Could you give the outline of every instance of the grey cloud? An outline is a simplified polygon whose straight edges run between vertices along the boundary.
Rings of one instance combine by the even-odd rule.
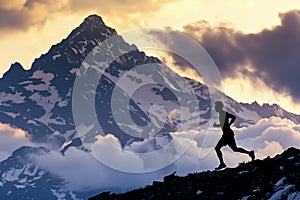
[[[287,92],[293,97],[295,101],[300,101],[300,89],[299,85],[300,65],[300,10],[294,10],[280,15],[281,20],[281,24],[270,29],[265,29],[258,33],[248,34],[237,31],[229,27],[224,26],[218,27],[214,27],[207,29],[203,32],[199,33],[195,32],[195,28],[197,31],[197,24],[193,25],[189,25],[184,28],[185,32],[195,37],[200,38],[200,41],[204,47],[215,61],[224,77],[234,77],[239,72],[245,75],[259,78],[262,80],[273,89],[280,92]],[[248,69],[242,66],[249,65],[254,69],[249,71]]]
[[[64,4],[58,3],[54,0],[48,0],[50,1],[42,0],[26,0],[25,2],[13,0],[3,0],[0,5],[0,20],[1,32],[5,31],[18,30],[26,30],[34,25],[40,25],[44,23],[47,19],[51,15],[56,12],[62,11]]]
[[[49,155],[37,156],[36,161],[39,166],[67,180],[69,184],[70,189],[76,191],[84,191],[96,189],[100,191],[114,190],[115,191],[124,191],[145,186],[155,180],[160,180],[165,176],[175,171],[177,175],[184,176],[190,173],[212,169],[219,163],[213,147],[221,136],[221,132],[216,132],[216,137],[212,136],[212,132],[207,135],[206,131],[200,131],[197,135],[195,141],[191,136],[192,132],[186,132],[174,133],[177,147],[181,148],[187,143],[191,144],[187,150],[177,161],[163,169],[147,173],[128,173],[115,170],[99,162],[87,152],[73,148],[67,150],[65,156],[52,151]],[[256,124],[250,127],[251,131],[246,128],[239,128],[235,129],[237,144],[248,149],[253,149],[256,153],[258,159],[276,155],[291,146],[298,148],[300,147],[300,133],[294,129],[299,127],[289,120],[274,117],[269,119],[262,119]],[[232,152],[229,148],[222,149],[227,164],[232,167],[236,166],[243,161],[249,161],[250,158],[246,155]],[[129,161],[128,164],[133,166],[140,164],[131,158],[131,155],[120,149],[120,152],[113,155],[112,159]],[[118,139],[111,136],[102,137],[102,145],[107,149],[101,149],[106,153],[111,152],[111,145],[106,145],[106,143],[114,142],[119,143]],[[137,148],[144,148],[148,141],[146,140],[141,142],[137,142],[132,146],[128,146],[126,150],[139,151]],[[202,147],[204,137],[213,137],[216,139],[212,141],[212,147],[207,147],[207,150]],[[204,157],[200,157],[202,151],[208,152]],[[108,137],[114,140],[109,141],[105,140]],[[151,162],[157,162],[156,159]],[[94,145],[101,145],[99,143]]]
[[[273,89],[280,93],[284,92],[292,96],[295,103],[300,101],[300,48],[300,10],[293,10],[286,13],[279,14],[282,23],[269,29],[265,29],[256,33],[244,33],[227,24],[223,24],[216,26],[212,26],[206,21],[201,21],[184,26],[183,32],[200,42],[215,62],[224,78],[231,78],[242,75],[252,77],[253,81],[260,79]],[[164,39],[152,33],[161,42],[167,45],[176,45],[177,41],[172,41],[176,38],[170,38]],[[193,51],[193,49],[187,49],[187,51]],[[186,64],[182,67],[188,67]],[[249,71],[249,65],[251,68]]]

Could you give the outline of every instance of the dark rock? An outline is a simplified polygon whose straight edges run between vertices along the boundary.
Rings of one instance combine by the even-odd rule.
[[[283,153],[272,158],[269,157],[263,160],[257,160],[247,163],[241,163],[238,167],[225,169],[221,171],[209,171],[192,174],[184,177],[175,176],[175,172],[165,177],[163,182],[154,181],[153,184],[142,189],[135,190],[122,194],[111,194],[103,196],[97,196],[92,199],[97,200],[103,200],[142,199],[146,200],[151,199],[206,199],[241,199],[244,197],[247,199],[267,199],[272,198],[287,199],[289,195],[296,199],[300,199],[300,168],[295,164],[300,162],[300,150],[295,148],[289,148]]]

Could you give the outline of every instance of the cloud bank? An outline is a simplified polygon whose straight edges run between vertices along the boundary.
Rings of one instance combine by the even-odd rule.
[[[194,132],[184,132],[176,133],[176,148],[180,148],[188,143],[190,145],[187,151],[174,163],[162,169],[147,173],[127,173],[113,169],[98,161],[90,154],[74,148],[70,148],[64,156],[56,152],[52,152],[48,155],[41,157],[36,157],[36,163],[41,167],[67,180],[70,189],[76,191],[83,191],[92,190],[105,191],[110,190],[118,192],[122,192],[150,184],[155,180],[161,180],[164,176],[176,171],[178,175],[186,175],[190,173],[206,170],[211,170],[219,164],[213,148],[219,138],[221,133],[216,129],[209,132],[199,132],[194,140],[191,136]],[[272,117],[273,118],[260,120],[256,125],[246,128],[235,129],[237,144],[247,149],[251,149],[255,150],[257,158],[261,159],[269,156],[273,156],[292,146],[300,148],[300,126],[288,120],[282,120],[278,118]],[[123,149],[112,149],[112,145],[108,145],[108,143],[113,143],[114,147],[121,147],[119,141],[112,134],[107,136],[98,138],[98,142],[94,143],[94,150],[101,151],[97,153],[105,154],[113,160],[120,163],[120,165],[125,164],[132,168],[140,167],[144,161],[142,156],[130,154]],[[226,164],[231,167],[236,167],[239,163],[251,161],[247,155],[232,152],[227,146],[222,149]],[[149,139],[142,142],[136,142],[126,148],[126,150],[138,151],[143,152],[147,143],[149,146]],[[150,162],[156,162],[160,159],[154,159]],[[209,142],[203,143],[204,139]]]
[[[214,169],[219,163],[213,148],[221,136],[220,129],[212,129],[207,132],[201,131],[193,131],[172,133],[176,149],[184,148],[188,145],[189,147],[181,157],[170,165],[161,169],[145,173],[129,173],[117,170],[106,165],[109,163],[101,163],[91,154],[73,147],[66,151],[64,157],[60,152],[52,151],[46,155],[34,157],[34,161],[40,168],[45,169],[51,173],[64,179],[68,182],[67,187],[73,191],[107,191],[124,192],[128,190],[145,186],[150,184],[155,180],[161,181],[163,177],[175,171],[177,175],[183,176],[191,173]],[[238,128],[234,129],[237,142],[237,145],[248,149],[255,150],[257,159],[262,159],[268,156],[273,156],[292,146],[300,149],[300,125],[296,125],[290,120],[272,117],[268,119],[262,119],[255,125],[245,128]],[[122,165],[121,169],[127,168],[138,169],[145,166],[145,161],[142,155],[128,152],[140,152],[151,151],[153,139],[147,139],[141,142],[136,142],[122,150],[120,143],[117,138],[109,134],[104,137],[99,136],[98,141],[94,143],[93,150],[97,154],[104,154],[115,163]],[[37,146],[30,142],[26,132],[9,126],[5,124],[0,124],[0,161],[6,159],[13,151],[22,146]],[[231,167],[235,167],[242,162],[247,162],[251,159],[246,155],[232,152],[227,146],[222,149],[224,155],[224,159],[227,165]],[[159,162],[164,158],[157,157],[146,161],[152,163]],[[162,145],[166,144],[165,138],[155,141]]]
[[[104,155],[106,159],[110,159],[110,163],[103,163],[98,160],[89,153],[73,147],[68,149],[64,155],[56,151],[50,151],[50,153],[42,156],[35,156],[34,162],[41,168],[45,169],[51,173],[64,179],[68,182],[67,187],[73,191],[109,191],[122,192],[151,184],[155,180],[162,180],[163,177],[176,171],[176,174],[183,176],[191,173],[214,169],[218,164],[218,160],[213,148],[216,144],[221,135],[220,129],[212,129],[208,131],[198,131],[194,130],[172,133],[174,140],[174,145],[176,150],[189,147],[181,157],[171,164],[161,169],[151,171],[147,173],[129,173],[108,167],[107,164],[118,164],[123,169],[139,170],[148,164],[162,162],[168,159],[164,154],[160,155],[149,160],[145,160],[141,153],[153,150],[153,138],[147,139],[141,142],[135,142],[123,149],[117,138],[110,134],[104,136],[99,136],[97,141],[92,146],[94,153]],[[292,146],[300,149],[300,125],[289,120],[275,117],[267,119],[261,119],[254,125],[244,128],[235,128],[234,131],[238,146],[241,146],[249,150],[254,150],[258,159],[264,158],[268,156],[273,156]],[[14,128],[6,124],[0,124],[0,161],[4,160],[15,150],[22,146],[37,146],[37,144],[31,143],[27,133],[20,129]],[[235,167],[242,162],[247,162],[251,159],[246,155],[232,152],[227,146],[222,149],[224,155],[224,159],[227,165],[231,167]],[[164,145],[167,143],[165,138],[158,138],[156,144]]]

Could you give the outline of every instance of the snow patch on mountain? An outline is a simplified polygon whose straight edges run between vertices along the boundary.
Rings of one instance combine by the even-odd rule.
[[[9,93],[4,92],[0,92],[0,105],[7,105],[10,101],[14,103],[15,104],[20,104],[25,102],[25,97],[21,95],[23,94],[21,92]]]

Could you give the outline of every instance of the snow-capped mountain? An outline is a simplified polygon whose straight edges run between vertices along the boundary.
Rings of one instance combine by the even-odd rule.
[[[151,135],[151,131],[160,135],[168,134],[168,132],[177,130],[178,118],[174,117],[180,111],[187,110],[191,115],[179,123],[185,124],[187,129],[206,123],[211,118],[211,100],[207,86],[190,79],[183,78],[165,66],[157,58],[147,56],[133,45],[127,44],[117,33],[114,29],[107,27],[99,16],[91,15],[77,28],[73,30],[69,36],[58,44],[51,47],[49,51],[36,60],[32,65],[31,69],[27,71],[18,63],[13,64],[10,69],[0,80],[0,122],[9,124],[27,131],[32,137],[33,141],[50,143],[53,149],[58,149],[65,143],[74,139],[76,133],[73,115],[76,110],[85,117],[84,121],[76,126],[93,127],[89,132],[97,132],[89,110],[85,110],[91,98],[95,98],[95,107],[97,118],[102,130],[102,134],[112,133],[120,140],[122,146],[136,140],[142,140],[147,134]],[[227,109],[235,113],[239,117],[235,124],[239,127],[253,124],[262,117],[277,116],[290,119],[296,122],[300,122],[300,116],[294,115],[285,111],[278,106],[274,107],[254,105],[240,104],[229,98],[225,101]],[[86,105],[77,105],[73,103],[72,111],[72,98],[75,79],[79,74],[85,82],[80,86],[84,92],[78,97],[78,101]],[[126,72],[127,84],[134,84],[138,82],[142,87],[137,90],[130,97],[118,83]],[[193,98],[189,92],[185,91],[181,82],[175,82],[183,79],[190,84],[196,95],[195,102],[190,102]],[[114,119],[116,114],[128,111],[133,121],[120,122]],[[133,69],[142,65],[163,65],[159,70],[150,67],[142,73]],[[90,75],[99,73],[103,75],[96,86],[90,82]],[[117,105],[122,104],[123,100],[128,100],[129,106],[112,110],[112,104]],[[167,119],[161,119],[154,113],[167,112]],[[152,105],[160,105],[155,108],[151,114],[149,110]],[[118,95],[112,102],[112,96],[116,90]],[[114,40],[110,42],[102,42],[114,36]],[[156,83],[143,85],[145,80]],[[90,91],[91,86],[96,90],[96,94]],[[140,125],[144,132],[137,129]],[[168,77],[172,77],[173,82],[169,81]],[[144,128],[151,123],[155,125]],[[93,138],[85,138],[93,142]],[[116,58],[116,54],[122,55]],[[143,137],[138,137],[141,133]],[[188,100],[183,101],[184,97]],[[89,55],[89,59],[85,58]]]
[[[120,36],[116,36],[116,42],[109,44],[102,44],[101,42],[108,38],[117,34],[116,31],[106,26],[100,17],[93,15],[85,19],[83,23],[77,28],[65,39],[60,43],[51,47],[48,53],[35,60],[30,70],[25,71],[19,63],[13,64],[8,72],[3,77],[0,81],[0,119],[2,123],[7,123],[11,125],[22,129],[32,135],[32,141],[52,143],[52,148],[60,148],[64,143],[72,140],[76,132],[72,114],[72,95],[75,78],[79,71],[81,65],[88,65],[88,70],[92,69],[92,65],[84,61],[85,57],[93,50],[95,54],[95,60],[101,68],[101,63],[109,62],[115,52],[120,52],[129,51],[113,62],[105,69],[103,78],[99,80],[99,85],[96,89],[96,114],[104,134],[109,133],[116,135],[123,145],[131,141],[140,139],[124,133],[121,126],[126,129],[136,131],[127,124],[116,124],[111,108],[111,96],[114,89],[118,90],[115,84],[123,74],[136,66],[148,64],[160,64],[161,62],[156,58],[146,56],[143,52],[138,51],[134,45],[127,44]],[[149,87],[145,87],[136,94],[135,99],[130,99],[128,109],[134,122],[142,126],[145,126],[150,123],[150,115],[140,107],[148,106],[139,99],[139,95],[150,93],[157,97],[152,101],[147,104],[159,104],[168,109],[167,112],[171,112],[176,106],[178,99],[174,98],[173,92],[168,87],[167,81],[162,81],[161,84],[155,84]],[[207,120],[210,116],[209,98],[206,96],[200,104],[203,111],[202,117]],[[176,130],[173,124],[168,119],[159,133],[163,135],[170,131]],[[89,104],[89,83],[87,82],[82,87],[87,91],[78,98],[83,98],[83,103]],[[180,76],[169,70],[161,72],[151,79],[159,78],[163,79],[166,76]],[[93,126],[93,122],[88,121],[90,113],[86,111],[86,120],[84,127]],[[126,93],[121,90],[119,100],[127,99]],[[99,45],[105,47],[97,51],[93,48]],[[200,90],[207,90],[205,85],[201,85]],[[84,77],[88,72],[82,72]],[[173,85],[179,91],[179,86]],[[83,105],[78,105],[78,107],[83,107]]]
[[[78,69],[86,56],[93,48],[109,37],[116,34],[115,30],[105,26],[101,18],[93,15],[85,19],[83,23],[70,34],[67,39],[56,45],[52,46],[48,53],[35,60],[30,70],[25,71],[19,63],[13,64],[10,69],[3,77],[0,81],[0,117],[2,123],[7,123],[27,131],[32,137],[34,141],[43,142],[50,142],[58,148],[65,142],[71,140],[76,132],[73,120],[71,100],[73,86],[76,75],[76,69]],[[137,51],[132,53],[133,59],[148,62],[158,62],[158,60],[153,58],[147,57],[142,53]],[[102,115],[104,124],[109,116],[109,112],[101,112],[108,114]],[[117,131],[107,128],[106,132],[112,132],[116,133]],[[120,41],[126,45],[120,37]]]
[[[237,102],[233,99],[227,96],[227,97],[224,103],[225,105],[225,109],[230,112],[233,113],[238,116],[237,120],[235,122],[235,126],[238,127],[246,127],[250,125],[254,124],[263,118],[278,117],[284,119],[288,119],[292,121],[297,124],[299,124],[300,122],[300,116],[289,112],[280,107],[279,105],[275,104],[270,105],[270,104],[265,103],[261,106],[256,102],[250,103],[252,104],[246,103],[239,103]]]
[[[251,110],[257,112],[258,115],[263,118],[268,118],[274,116],[282,118],[286,118],[291,120],[297,124],[299,124],[300,123],[299,119],[299,115],[298,115],[288,112],[280,107],[279,105],[275,104],[271,105],[267,104],[263,104],[262,106],[258,105],[258,103],[256,102],[251,103],[253,104],[245,104],[241,103],[242,106],[244,106],[249,110]]]

